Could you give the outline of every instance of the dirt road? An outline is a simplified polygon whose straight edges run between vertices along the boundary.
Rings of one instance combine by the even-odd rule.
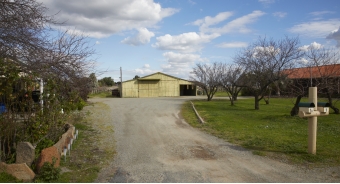
[[[123,99],[119,98],[105,99],[91,99],[92,102],[100,102],[104,103],[109,107],[106,114],[107,118],[106,126],[114,126],[114,133],[105,137],[106,141],[116,141],[116,154],[113,161],[110,166],[102,169],[96,182],[183,182],[187,183],[196,182],[340,182],[339,168],[319,169],[308,170],[303,168],[299,168],[264,157],[253,155],[251,152],[207,134],[195,129],[190,126],[179,115],[181,104],[189,98],[131,98]]]

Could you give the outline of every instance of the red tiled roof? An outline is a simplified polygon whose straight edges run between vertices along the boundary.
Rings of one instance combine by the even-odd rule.
[[[297,68],[285,70],[282,72],[288,75],[287,77],[291,79],[302,79],[311,78],[311,74],[312,74],[312,78],[334,77],[340,77],[340,64],[336,64],[332,65],[327,65],[315,67]]]

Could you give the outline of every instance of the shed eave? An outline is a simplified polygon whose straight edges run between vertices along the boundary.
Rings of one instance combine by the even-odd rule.
[[[139,81],[160,81],[160,79],[150,79],[146,78],[148,79],[142,78],[136,79]]]

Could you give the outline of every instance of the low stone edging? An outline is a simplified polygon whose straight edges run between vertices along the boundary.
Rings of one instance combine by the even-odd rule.
[[[0,172],[5,172],[12,175],[18,179],[27,182],[32,182],[36,175],[29,166],[32,164],[32,157],[34,158],[34,147],[28,142],[24,142],[18,144],[17,150],[24,150],[17,154],[16,164],[7,164],[3,162],[0,162]],[[68,129],[61,137],[57,143],[50,147],[46,148],[42,150],[40,156],[37,160],[36,167],[38,174],[40,169],[45,162],[48,162],[52,163],[54,157],[56,160],[55,167],[59,167],[61,158],[64,154],[65,157],[67,153],[71,147],[71,145],[76,138],[77,138],[77,134],[75,134],[75,128],[72,124]],[[28,158],[26,153],[33,151],[33,156],[32,152]],[[65,149],[68,151],[64,152],[64,150]]]
[[[193,105],[192,106],[194,111],[200,122],[200,123],[204,124],[205,123],[203,119],[201,118],[196,109],[192,101],[189,102]]]

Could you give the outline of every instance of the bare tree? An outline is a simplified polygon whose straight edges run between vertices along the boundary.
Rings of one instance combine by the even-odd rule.
[[[251,90],[255,98],[255,109],[259,111],[259,101],[262,100],[266,93],[268,86],[274,82],[279,80],[287,76],[280,71],[290,68],[294,66],[296,60],[300,59],[304,53],[298,47],[299,42],[299,38],[294,38],[284,37],[286,38],[276,41],[272,39],[268,40],[265,38],[259,38],[257,42],[254,43],[250,46],[239,53],[234,59],[236,63],[245,68],[245,72],[244,76],[245,86]]]
[[[333,96],[335,93],[339,93],[340,59],[340,55],[338,50],[323,47],[323,48],[310,47],[306,53],[306,57],[308,58],[309,62],[308,62],[311,67],[313,67],[311,71],[311,77],[313,81],[312,85],[318,87],[321,93],[324,93],[327,98],[331,108],[333,109],[336,114],[339,114],[339,109],[334,106],[333,100]]]
[[[66,31],[59,34],[59,36],[51,40],[51,43],[44,49],[31,52],[26,56],[21,58],[28,65],[27,69],[31,71],[38,72],[40,77],[53,79],[52,78],[60,84],[60,94],[67,94],[70,90],[79,92],[77,93],[90,92],[91,90],[88,82],[84,81],[85,78],[89,81],[91,80],[88,77],[92,71],[94,65],[93,61],[89,59],[94,53],[94,51],[87,42],[86,37]],[[83,94],[82,97],[85,101],[87,95]],[[66,87],[66,90],[61,88]],[[84,82],[79,82],[79,80],[83,81]]]
[[[211,101],[214,95],[217,91],[220,84],[221,72],[222,72],[221,67],[221,63],[219,63],[215,62],[210,65],[206,64],[197,64],[192,73],[194,75],[191,79],[196,85],[202,88],[207,96],[207,101]]]
[[[291,116],[293,116],[298,115],[299,111],[299,107],[298,104],[300,103],[301,99],[307,95],[308,95],[308,89],[311,85],[309,74],[310,74],[310,69],[309,67],[307,68],[297,68],[285,70],[284,69],[283,73],[287,74],[287,80],[283,80],[284,86],[284,88],[282,88],[282,93],[285,95],[293,98],[293,102],[292,102],[294,105],[290,112]]]
[[[26,53],[30,50],[35,50],[39,49],[44,48],[47,41],[47,36],[48,24],[55,23],[52,16],[45,15],[47,8],[42,5],[34,0],[2,0],[0,3],[0,57],[5,58],[9,58],[15,60],[18,53],[22,54]]]
[[[339,87],[340,81],[339,77],[340,73],[340,60],[339,51],[334,49],[309,46],[305,53],[306,58],[304,63],[300,63],[301,68],[296,68],[289,70],[289,79],[286,91],[286,93],[290,96],[296,97],[294,104],[294,106],[291,111],[291,115],[293,116],[297,115],[299,110],[298,105],[302,97],[308,95],[308,88],[313,86],[318,87],[318,93],[322,94],[327,98],[330,105],[333,110],[337,115],[339,113],[339,109],[334,105],[338,100],[334,101],[334,95],[339,95],[340,91]]]
[[[90,80],[88,76],[93,68],[93,63],[90,58],[95,53],[87,42],[87,38],[78,34],[74,34],[70,31],[60,32],[58,36],[52,37],[50,31],[59,31],[50,29],[50,24],[55,24],[53,17],[45,14],[47,9],[44,5],[33,0],[2,0],[0,3],[0,64],[0,103],[5,105],[7,112],[1,115],[0,122],[0,138],[1,146],[7,145],[0,150],[0,159],[5,160],[10,159],[13,154],[12,147],[17,141],[28,141],[37,144],[43,137],[54,135],[62,127],[63,121],[66,116],[60,113],[61,108],[71,107],[76,108],[76,101],[86,100],[86,97],[90,90],[88,85]],[[36,79],[44,79],[45,88],[42,97],[44,100],[44,111],[40,111],[41,105],[33,102],[32,95],[37,86]],[[25,114],[19,117],[18,114]]]
[[[243,70],[241,66],[239,65],[232,64],[228,64],[224,63],[225,64],[221,64],[221,72],[220,85],[225,89],[228,94],[229,100],[230,98],[231,105],[234,105],[234,101],[236,101],[239,93],[242,90],[243,86],[243,82],[241,79],[242,73],[243,75]]]

